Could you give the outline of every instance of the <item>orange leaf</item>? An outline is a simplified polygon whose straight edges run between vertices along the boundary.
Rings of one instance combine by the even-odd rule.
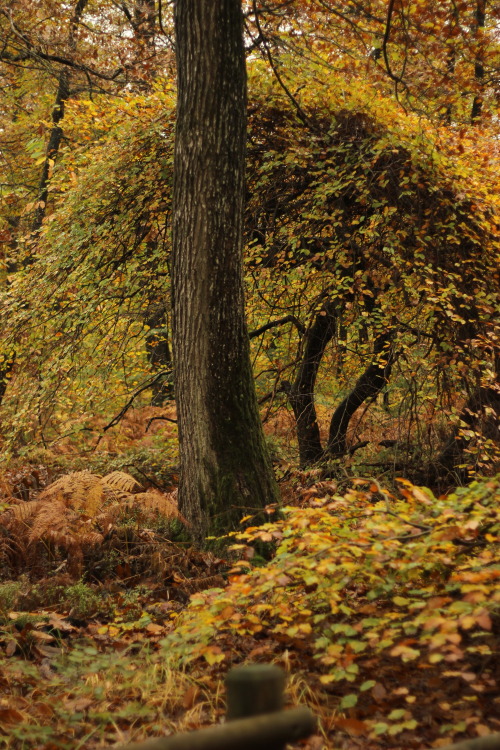
[[[340,719],[335,719],[334,724],[338,729],[344,730],[350,734],[354,736],[358,736],[362,735],[366,733],[367,728],[366,724],[362,721],[356,719],[344,718],[338,718]]]
[[[492,622],[490,616],[486,610],[482,610],[476,618],[475,618],[478,625],[485,630],[491,631],[492,627]]]
[[[25,719],[24,715],[21,712],[11,708],[2,708],[0,711],[0,725],[12,725],[20,723],[24,721]]]

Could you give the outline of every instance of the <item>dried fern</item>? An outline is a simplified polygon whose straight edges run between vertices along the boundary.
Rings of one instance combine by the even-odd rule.
[[[62,501],[67,507],[82,511],[87,515],[91,517],[95,516],[103,502],[105,497],[102,477],[85,470],[77,472],[73,472],[63,476],[44,490],[40,495],[40,502]]]
[[[125,472],[119,471],[114,471],[102,478],[102,482],[108,487],[116,490],[120,490],[125,492],[130,493],[140,487],[139,482],[133,477]]]
[[[150,490],[139,494],[132,496],[132,505],[138,508],[146,514],[158,514],[169,520],[177,519],[185,522],[177,507],[177,503],[172,494],[163,493],[157,490]]]
[[[39,500],[32,500],[34,501],[21,502],[18,504],[12,506],[0,516],[0,523],[5,523],[6,525],[13,520],[21,522],[26,522],[36,514],[39,508]]]
[[[63,550],[67,553],[68,569],[79,575],[83,565],[84,555],[103,544],[109,532],[115,527],[119,528],[120,519],[133,511],[137,520],[146,517],[161,516],[168,520],[176,519],[186,523],[178,510],[175,493],[165,494],[156,490],[134,493],[141,486],[134,478],[124,472],[115,471],[103,477],[88,471],[78,471],[63,476],[44,490],[37,500],[22,502],[12,506],[0,516],[0,523],[8,531],[11,542],[20,544],[27,552],[32,551],[31,560],[38,544],[43,544],[39,551],[52,560]],[[5,548],[3,554],[10,554]]]

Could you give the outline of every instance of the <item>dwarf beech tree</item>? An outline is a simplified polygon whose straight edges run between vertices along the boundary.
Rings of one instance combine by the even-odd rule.
[[[209,528],[228,528],[250,508],[260,508],[276,499],[277,491],[265,445],[255,395],[245,319],[242,268],[242,249],[246,124],[246,75],[240,0],[178,0],[175,18],[178,76],[178,96],[174,166],[172,273],[175,380],[179,427],[181,472],[180,507],[192,525],[194,537],[202,538]]]

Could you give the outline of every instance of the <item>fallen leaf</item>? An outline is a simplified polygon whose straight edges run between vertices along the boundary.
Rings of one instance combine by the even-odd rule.
[[[386,697],[387,693],[386,689],[384,687],[381,683],[377,683],[373,688],[371,692],[372,696],[376,702],[381,702]]]
[[[183,707],[187,710],[191,709],[194,705],[199,692],[198,688],[193,684],[186,692],[183,697],[182,702]]]
[[[25,721],[25,716],[19,711],[15,709],[11,708],[0,708],[0,725],[13,725],[18,724]]]
[[[350,734],[354,736],[359,736],[367,733],[367,725],[362,721],[356,719],[346,718],[338,718],[340,719],[335,719],[334,724],[337,728],[345,731]]]

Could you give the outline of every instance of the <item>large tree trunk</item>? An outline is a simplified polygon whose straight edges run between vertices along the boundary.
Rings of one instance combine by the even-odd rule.
[[[190,520],[194,537],[201,540],[207,531],[230,530],[242,516],[277,500],[277,489],[265,445],[254,390],[248,336],[245,323],[242,269],[242,234],[246,124],[246,77],[240,0],[177,0],[175,12],[178,94],[174,172],[172,276],[173,331],[176,397],[178,412],[181,474],[179,496],[181,512]]]

